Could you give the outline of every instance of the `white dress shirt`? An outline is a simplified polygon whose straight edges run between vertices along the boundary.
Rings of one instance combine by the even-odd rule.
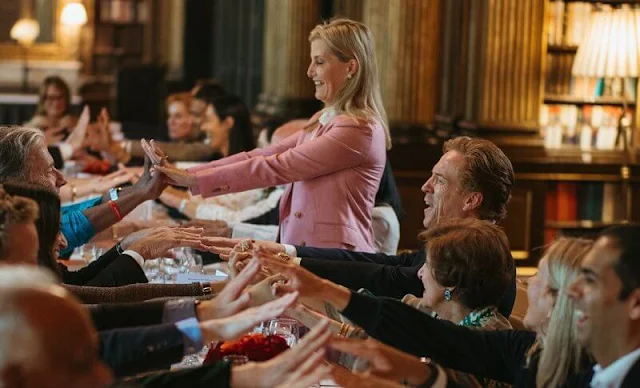
[[[590,383],[591,388],[619,388],[624,380],[629,371],[640,357],[640,347],[632,352],[618,359],[604,369],[598,364],[593,367],[594,374]]]

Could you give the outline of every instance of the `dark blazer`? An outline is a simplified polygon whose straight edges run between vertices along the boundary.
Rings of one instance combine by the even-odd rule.
[[[91,305],[87,306],[95,327],[99,331],[142,326],[162,324],[162,322],[165,305],[165,300],[154,301],[135,303],[116,303]]]
[[[148,281],[142,269],[133,258],[127,255],[118,255],[115,246],[88,266],[77,271],[70,271],[62,264],[59,265],[61,275],[64,283],[73,285],[96,286],[112,287],[138,283],[147,283]]]
[[[172,364],[180,362],[184,354],[184,342],[183,335],[173,323],[160,325],[103,331],[99,332],[100,346],[100,356],[105,363],[110,366],[116,376],[129,376],[144,372],[170,368]]]
[[[300,265],[317,275],[354,290],[364,288],[379,296],[383,296],[400,299],[407,294],[412,294],[421,298],[424,290],[422,282],[417,276],[418,271],[424,262],[425,253],[424,248],[417,251],[393,256],[380,253],[371,253],[355,252],[343,249],[306,247],[296,246],[297,255],[302,258]],[[516,276],[514,263],[513,268],[511,285],[506,291],[498,307],[499,313],[508,318],[512,310],[516,295]]]
[[[623,388],[633,388],[640,387],[640,359],[638,359],[632,367],[624,378],[620,387]],[[588,388],[592,379],[594,374],[593,369],[589,369],[570,377],[567,382],[566,387],[581,387]]]

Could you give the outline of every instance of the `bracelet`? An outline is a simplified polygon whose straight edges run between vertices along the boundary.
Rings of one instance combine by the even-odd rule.
[[[111,209],[115,215],[118,221],[122,220],[123,217],[120,211],[120,210],[115,202],[111,200],[108,203]]]
[[[116,253],[117,251],[118,255],[123,255],[121,254],[125,251],[124,250],[122,247],[121,242],[119,242],[115,245]]]
[[[182,199],[179,205],[179,209],[178,207],[179,212],[184,213],[184,211],[188,203],[188,200],[186,199]]]
[[[212,289],[211,287],[207,285],[202,287],[202,291],[203,295],[211,295],[212,293]]]
[[[345,323],[341,323],[341,326],[338,335],[340,337],[346,337],[347,334],[349,329],[349,325]]]

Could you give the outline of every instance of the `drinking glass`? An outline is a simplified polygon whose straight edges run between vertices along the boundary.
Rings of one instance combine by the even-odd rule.
[[[276,318],[269,321],[268,332],[269,335],[278,335],[284,338],[287,343],[287,345],[291,347],[296,344],[299,338],[299,332],[298,321],[293,319],[285,318]]]

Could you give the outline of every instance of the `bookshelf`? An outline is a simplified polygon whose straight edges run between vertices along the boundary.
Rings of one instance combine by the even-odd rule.
[[[97,76],[112,76],[116,70],[126,65],[137,65],[151,62],[152,56],[152,48],[153,44],[152,37],[152,17],[155,7],[155,0],[96,0],[94,9],[95,15],[93,26],[94,43],[92,48],[90,65],[92,73]]]
[[[585,164],[584,173],[555,177],[548,177],[541,182],[544,194],[544,221],[542,226],[545,245],[562,235],[573,236],[591,236],[610,226],[628,223],[634,219],[633,195],[636,190],[629,178],[629,164],[635,151],[633,146],[638,137],[636,113],[638,78],[616,79],[612,78],[578,77],[572,74],[573,63],[579,48],[588,35],[591,17],[595,11],[623,7],[638,7],[639,1],[606,1],[548,0],[545,9],[545,28],[546,52],[543,65],[544,71],[543,98],[540,116],[541,133],[547,153],[581,160]],[[618,161],[606,173],[595,177],[589,175],[589,165],[594,158]],[[624,129],[628,140],[626,148],[618,138],[618,125],[623,114],[628,124]]]

